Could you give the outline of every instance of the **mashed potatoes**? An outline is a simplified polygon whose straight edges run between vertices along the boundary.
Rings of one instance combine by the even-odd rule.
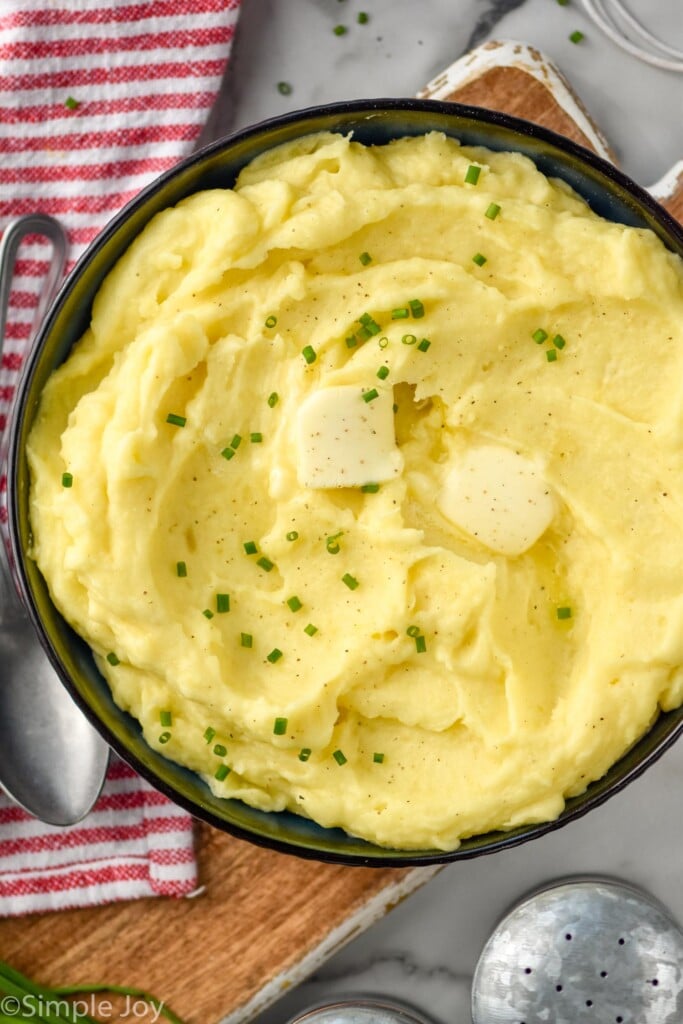
[[[463,836],[551,819],[646,731],[658,713],[683,702],[683,275],[680,262],[649,233],[603,221],[562,182],[548,180],[523,156],[465,148],[438,133],[371,149],[337,135],[314,136],[268,153],[243,170],[235,189],[200,193],[155,217],[107,278],[94,303],[91,327],[46,388],[30,441],[33,551],[58,607],[89,643],[119,705],[140,720],[149,745],[204,775],[214,792],[271,811],[286,808],[378,843],[400,848],[455,848]]]

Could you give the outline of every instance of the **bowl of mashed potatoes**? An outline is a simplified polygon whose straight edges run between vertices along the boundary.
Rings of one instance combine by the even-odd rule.
[[[44,644],[76,700],[122,756],[193,814],[243,838],[301,855],[359,864],[430,863],[491,852],[540,835],[600,804],[661,754],[683,728],[683,473],[681,365],[683,358],[683,231],[650,197],[607,163],[541,128],[490,111],[426,101],[354,102],[296,113],[249,129],[206,148],[143,191],[99,236],[71,275],[47,319],[23,380],[9,458],[10,533],[20,584]]]

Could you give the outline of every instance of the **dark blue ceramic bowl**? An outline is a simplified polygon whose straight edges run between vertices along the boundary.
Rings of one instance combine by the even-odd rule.
[[[106,274],[155,213],[202,189],[232,186],[240,170],[256,156],[273,147],[307,134],[323,131],[350,133],[365,144],[382,144],[396,138],[436,130],[458,138],[464,144],[520,152],[530,157],[544,174],[566,180],[602,216],[628,225],[652,229],[666,246],[683,257],[683,230],[650,196],[611,165],[569,140],[525,121],[484,109],[431,101],[391,99],[343,103],[299,111],[248,128],[204,148],[147,187],[113,219],[92,244],[69,277],[53,305],[26,366],[11,432],[8,468],[10,538],[19,583],[40,639],[69,692],[113,748],[148,780],[197,817],[239,837],[292,854],[348,864],[405,866],[450,861],[498,851],[530,840],[588,812],[636,777],[674,742],[683,728],[683,709],[661,715],[649,732],[600,780],[569,802],[558,820],[470,838],[451,854],[435,850],[405,851],[382,848],[287,813],[261,813],[238,801],[217,799],[198,776],[159,755],[146,745],[137,722],[116,706],[86,644],[70,629],[52,604],[44,580],[27,553],[29,545],[28,497],[29,475],[24,449],[44,383],[88,326],[93,299]]]

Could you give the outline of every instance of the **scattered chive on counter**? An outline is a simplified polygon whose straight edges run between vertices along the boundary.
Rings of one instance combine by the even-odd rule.
[[[334,27],[333,31],[335,35],[340,36],[346,34],[348,30],[346,26],[339,24]]]
[[[367,12],[362,11],[357,14],[357,22],[360,24],[367,24],[369,20],[369,16]]]
[[[292,86],[289,82],[285,81],[280,81],[277,86],[278,92],[282,95],[287,96],[292,93]]]
[[[74,97],[70,96],[65,100],[64,106],[71,111],[75,110],[79,108],[80,104]]]
[[[583,41],[585,37],[583,32],[579,30],[575,30],[570,34],[569,38],[572,43],[577,44]]]

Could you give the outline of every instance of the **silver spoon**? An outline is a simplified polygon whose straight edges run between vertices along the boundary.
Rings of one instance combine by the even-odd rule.
[[[0,785],[12,799],[32,815],[49,824],[65,826],[75,824],[89,812],[100,793],[106,774],[109,757],[109,747],[86,719],[64,687],[40,644],[34,628],[14,586],[4,541],[0,537]],[[9,294],[19,245],[27,234],[46,236],[52,245],[52,255],[33,324],[33,335],[58,287],[64,271],[67,249],[66,234],[59,223],[46,215],[35,214],[15,219],[6,227],[0,246],[0,346],[4,337]]]

